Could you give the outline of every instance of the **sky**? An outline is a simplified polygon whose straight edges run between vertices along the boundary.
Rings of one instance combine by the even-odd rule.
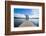
[[[31,14],[32,10],[33,9],[27,9],[19,8],[15,8],[14,11],[14,13],[17,13],[27,15]]]
[[[39,10],[37,9],[31,9],[19,8],[14,8],[14,16],[16,17],[20,17],[25,18],[25,15],[29,15],[30,18],[35,17],[35,18],[39,17]]]

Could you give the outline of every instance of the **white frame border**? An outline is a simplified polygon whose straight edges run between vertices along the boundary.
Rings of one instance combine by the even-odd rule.
[[[16,5],[11,5],[11,31],[24,31],[35,30],[42,30],[42,7],[40,6],[28,6]],[[29,8],[37,9],[38,7],[39,10],[39,14],[40,12],[39,16],[40,14],[39,19],[39,27],[23,27],[15,28],[13,24],[14,24],[14,8],[27,8],[31,9]],[[33,28],[33,29],[32,30],[32,28]]]

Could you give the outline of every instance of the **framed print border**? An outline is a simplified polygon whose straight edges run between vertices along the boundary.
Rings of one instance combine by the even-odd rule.
[[[40,33],[44,33],[45,31],[45,4],[43,3],[29,2],[25,2],[13,1],[5,1],[5,35],[12,35],[25,34],[29,34]],[[19,31],[13,32],[15,31],[11,32],[11,27],[10,29],[11,25],[11,20],[10,22],[11,18],[11,13],[10,8],[11,10],[10,6],[13,5],[20,5],[33,6],[41,6],[42,8],[42,30],[38,30],[26,31]]]

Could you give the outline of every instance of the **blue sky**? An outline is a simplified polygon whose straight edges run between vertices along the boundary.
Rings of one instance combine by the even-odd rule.
[[[25,17],[26,14],[29,15],[30,18],[35,17],[35,18],[39,17],[39,10],[37,9],[31,9],[19,8],[14,8],[14,16],[19,17]]]
[[[33,9],[28,9],[18,8],[14,8],[14,13],[17,13],[26,15],[27,13],[27,15],[31,14],[32,10]]]

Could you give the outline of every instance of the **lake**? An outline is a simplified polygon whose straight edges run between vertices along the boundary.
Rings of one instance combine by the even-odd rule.
[[[14,17],[14,27],[19,27],[19,25],[20,25],[27,19],[22,18],[24,19],[15,19]],[[33,23],[34,23],[34,26],[35,24],[38,28],[39,24],[39,19],[35,19],[33,18],[28,20]]]

